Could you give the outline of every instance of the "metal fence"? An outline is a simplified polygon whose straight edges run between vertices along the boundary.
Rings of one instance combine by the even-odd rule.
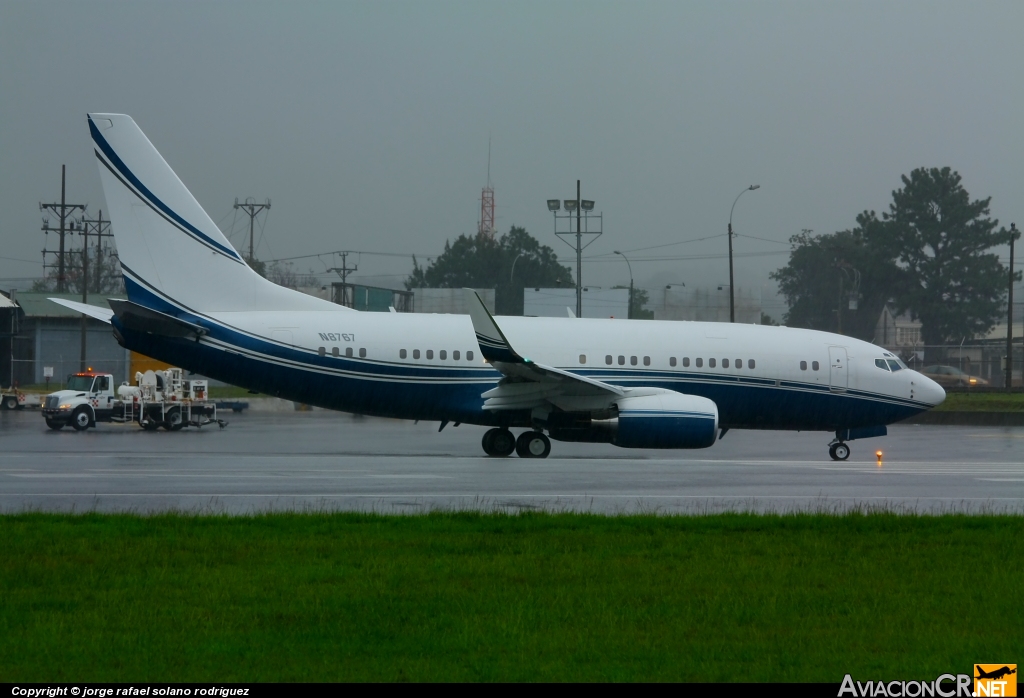
[[[55,390],[62,389],[66,384],[68,376],[79,371],[81,366],[79,356],[65,358],[61,357],[47,361],[42,367],[41,371],[37,371],[37,361],[33,359],[16,359],[12,361],[16,381],[21,388],[30,385],[47,386],[49,390]],[[126,359],[108,359],[88,362],[87,367],[97,372],[111,373],[114,377],[116,384],[126,380],[133,381],[129,375],[130,367],[130,361]],[[47,374],[47,369],[52,369],[52,376],[47,380],[44,374],[42,383],[36,383],[37,373]]]
[[[1007,387],[1006,380],[1007,355],[1005,341],[954,345],[909,345],[885,347],[901,358],[910,367],[929,374],[936,373],[941,377],[940,382],[954,386],[960,384],[977,387]],[[1014,339],[1011,361],[1012,387],[1024,386],[1024,350],[1019,339]],[[976,382],[970,382],[970,378],[974,378]]]

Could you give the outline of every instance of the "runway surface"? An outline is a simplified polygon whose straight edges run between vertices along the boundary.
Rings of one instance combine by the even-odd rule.
[[[500,510],[541,509],[559,511],[696,513],[729,510],[784,511],[884,507],[900,511],[1024,512],[1024,428],[892,426],[888,437],[851,442],[851,459],[837,464],[827,457],[828,434],[733,431],[710,449],[695,451],[624,450],[609,445],[553,443],[551,458],[541,460],[484,458],[480,445],[483,428],[451,425],[437,434],[438,424],[360,418],[327,412],[228,414],[229,427],[146,432],[133,425],[102,424],[84,433],[47,430],[38,411],[0,412],[0,511],[167,511],[246,513],[273,510],[352,510],[411,513],[440,508]],[[877,466],[874,451],[884,451],[882,467]]]

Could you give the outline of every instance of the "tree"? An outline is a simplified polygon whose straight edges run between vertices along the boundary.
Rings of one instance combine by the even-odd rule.
[[[809,229],[789,238],[792,248],[788,265],[772,273],[771,278],[776,280],[790,307],[784,318],[787,325],[830,331],[838,331],[868,341],[872,339],[878,318],[885,303],[898,292],[904,281],[904,272],[889,258],[869,244],[862,226],[851,230],[816,236]],[[856,300],[857,309],[850,309],[850,300]]]
[[[645,307],[649,300],[649,294],[647,290],[634,287],[629,302],[628,319],[654,319],[654,311],[650,310]],[[613,286],[612,289],[626,289],[631,288],[628,286]]]
[[[87,269],[88,273],[88,290],[90,294],[105,295],[124,293],[123,277],[116,251],[111,247],[105,246],[90,246]],[[82,294],[84,278],[83,271],[83,253],[81,249],[65,251],[65,280],[67,293]],[[36,280],[30,289],[34,292],[55,292],[58,285],[56,275]]]
[[[513,226],[509,232],[496,239],[483,235],[461,235],[452,243],[446,241],[443,253],[424,269],[413,257],[414,268],[404,285],[410,290],[419,287],[444,288],[495,288],[495,313],[502,315],[521,315],[523,311],[523,288],[528,287],[558,287],[573,286],[573,281],[568,268],[559,264],[553,248],[541,244],[523,228]]]
[[[884,255],[897,261],[906,274],[907,281],[895,294],[897,311],[909,310],[914,318],[922,322],[922,340],[925,345],[940,345],[983,334],[992,328],[1002,313],[1007,281],[1007,270],[989,249],[1009,242],[1010,234],[1006,229],[996,230],[999,222],[988,217],[990,198],[971,201],[958,173],[947,168],[918,168],[902,178],[903,188],[892,193],[893,203],[880,220],[873,211],[862,213],[859,217],[867,243]]]

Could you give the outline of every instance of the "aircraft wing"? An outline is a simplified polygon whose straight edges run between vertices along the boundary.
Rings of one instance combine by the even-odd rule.
[[[57,298],[47,298],[51,301],[75,311],[79,312],[109,324],[114,313],[110,309],[78,302]]]
[[[532,409],[548,402],[564,409],[604,409],[616,399],[626,396],[627,391],[622,388],[571,372],[537,363],[520,355],[511,345],[474,289],[464,289],[468,307],[482,356],[505,377],[496,388],[483,393],[485,410],[509,410]]]

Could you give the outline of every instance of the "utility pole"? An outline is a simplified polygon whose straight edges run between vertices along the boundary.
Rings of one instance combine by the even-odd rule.
[[[1016,239],[1020,236],[1020,232],[1016,228],[1015,223],[1011,223],[1010,230],[1010,251],[1009,274],[1006,349],[1005,383],[1007,390],[1012,389],[1012,366],[1013,362],[1012,345],[1013,306],[1014,260],[1014,244]]]
[[[248,259],[250,265],[254,257],[254,220],[257,215],[265,209],[270,210],[271,204],[269,198],[262,204],[255,204],[252,197],[248,197],[245,202],[240,204],[236,198],[234,206],[235,209],[243,209],[250,218],[249,252]]]
[[[80,222],[81,226],[80,233],[84,239],[82,255],[82,301],[84,305],[88,300],[89,272],[89,244],[90,226],[97,239],[97,257],[96,284],[98,293],[101,281],[100,276],[102,271],[100,260],[100,245],[102,238],[113,236],[109,231],[110,221],[103,221],[102,210],[99,210],[97,220],[88,220],[83,217]],[[80,364],[80,371],[85,371],[87,367],[86,355],[87,351],[87,315],[81,314]]]
[[[358,266],[354,265],[352,268],[347,267],[347,257],[350,252],[346,251],[340,252],[342,259],[342,266],[330,268],[326,271],[333,271],[340,274],[342,281],[342,292],[341,305],[347,305],[347,274],[358,270]]]
[[[59,234],[58,266],[57,293],[63,293],[67,292],[66,283],[66,266],[65,233],[74,230],[74,222],[69,228],[66,224],[67,220],[76,209],[85,211],[87,205],[71,204],[66,204],[66,165],[62,165],[61,190],[61,202],[48,204],[40,202],[39,207],[40,211],[52,211],[58,218],[60,223],[58,228],[50,227],[48,218],[43,217],[43,225],[41,229],[45,234],[52,231]],[[44,249],[43,253],[44,259],[44,271],[46,267],[45,254],[55,254]]]

